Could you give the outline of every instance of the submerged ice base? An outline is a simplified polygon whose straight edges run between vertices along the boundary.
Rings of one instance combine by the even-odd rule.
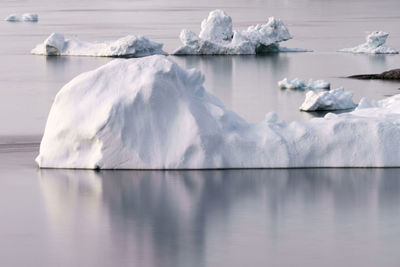
[[[288,78],[284,78],[284,79],[278,82],[278,84],[279,88],[284,89],[295,89],[304,90],[309,89],[307,90],[326,89],[330,89],[330,83],[323,80],[317,80],[313,81],[311,78],[308,82],[301,80],[297,78],[290,80]]]
[[[301,106],[300,105],[300,110],[305,111],[326,111],[343,110],[355,108],[357,105],[352,101],[353,93],[344,91],[344,88],[339,88],[331,91],[321,92],[317,92],[311,91],[307,92],[305,100]]]
[[[259,123],[249,123],[233,112],[226,109],[219,99],[203,89],[204,77],[197,69],[186,70],[165,56],[152,56],[138,59],[115,60],[97,69],[77,76],[59,91],[52,105],[36,162],[42,168],[135,169],[269,168],[312,167],[379,167],[400,166],[400,94],[371,104],[365,100],[355,111],[339,115],[331,114],[304,122],[286,123],[278,120],[276,114],[269,114],[265,120]]]
[[[281,20],[270,17],[266,24],[259,24],[251,26],[242,31],[234,31],[232,28],[232,19],[223,10],[215,10],[210,12],[208,18],[204,19],[201,24],[201,30],[198,37],[194,32],[185,29],[181,31],[180,36],[183,46],[177,49],[173,54],[178,55],[233,55],[256,54],[272,52],[306,52],[311,51],[305,49],[281,47],[278,43],[288,40],[292,38],[287,29]]]
[[[66,39],[63,34],[53,33],[41,44],[37,45],[31,52],[33,54],[51,56],[87,56],[110,57],[140,57],[158,54],[166,55],[167,53],[162,50],[162,44],[151,41],[145,37],[130,35],[119,39],[115,41],[93,43],[81,41],[77,39]]]
[[[370,33],[366,38],[366,43],[360,45],[352,48],[345,48],[338,51],[341,52],[358,53],[375,54],[396,54],[400,53],[396,50],[392,48],[388,47],[384,45],[388,36],[389,36],[389,33],[381,31],[377,31]]]

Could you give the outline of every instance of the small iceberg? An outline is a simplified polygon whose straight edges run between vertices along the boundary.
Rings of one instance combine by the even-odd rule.
[[[37,14],[33,13],[25,13],[21,15],[16,14],[12,14],[8,16],[5,20],[11,22],[22,22],[20,21],[29,22],[38,22],[39,18]]]
[[[351,92],[344,91],[344,88],[339,88],[331,91],[321,92],[317,92],[311,91],[307,92],[305,100],[301,106],[300,105],[300,110],[305,111],[328,111],[341,110],[352,109],[358,106],[352,101],[353,93]]]
[[[393,48],[392,48],[385,46],[386,39],[388,38],[389,34],[389,33],[381,31],[377,31],[370,33],[366,38],[366,43],[360,45],[352,48],[345,48],[338,51],[341,52],[358,53],[375,54],[398,54],[399,52]]]
[[[330,89],[330,83],[323,80],[317,80],[313,81],[311,78],[308,82],[306,82],[297,78],[290,80],[286,78],[284,78],[284,79],[278,82],[278,84],[279,88],[284,89],[297,89],[304,90],[309,89],[307,90],[324,89]]]
[[[50,111],[36,162],[42,168],[128,169],[193,169],[216,168],[281,168],[304,167],[400,167],[400,94],[371,104],[366,101],[352,112],[337,115],[330,113],[323,118],[316,118],[308,121],[287,123],[279,120],[277,114],[271,113],[260,123],[249,123],[232,111],[226,109],[219,99],[206,91],[203,85],[205,79],[200,71],[193,69],[184,69],[167,57],[157,55],[138,59],[116,59],[97,69],[79,75],[63,87],[56,96]]]
[[[163,44],[162,44],[151,41],[143,36],[128,35],[115,41],[103,42],[94,42],[94,43],[82,41],[74,38],[66,39],[63,34],[56,33],[52,33],[44,42],[36,46],[31,52],[33,54],[51,56],[86,56],[109,57],[142,57],[157,54],[167,55],[162,49]]]
[[[38,20],[38,15],[33,13],[24,13],[22,16],[22,21],[29,22],[37,22]]]
[[[287,29],[281,20],[270,17],[266,24],[259,24],[248,27],[248,29],[241,31],[233,31],[232,26],[232,19],[222,10],[214,10],[209,13],[208,18],[204,19],[201,24],[201,30],[198,37],[194,32],[185,29],[180,32],[180,39],[184,45],[174,52],[175,55],[235,55],[256,54],[272,52],[306,52],[311,51],[306,49],[281,47],[278,43],[288,40],[292,38]]]

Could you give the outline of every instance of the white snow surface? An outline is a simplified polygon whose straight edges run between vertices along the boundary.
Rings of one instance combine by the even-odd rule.
[[[232,28],[232,19],[222,10],[215,10],[210,12],[207,18],[202,21],[199,37],[192,31],[185,29],[181,31],[180,36],[183,46],[177,49],[174,53],[176,55],[209,55],[224,54],[228,55],[245,54],[253,54],[271,52],[305,52],[310,51],[305,49],[280,47],[279,42],[288,40],[292,38],[287,29],[281,20],[270,17],[266,24],[259,24],[251,26],[242,31],[234,31]]]
[[[362,44],[352,48],[345,48],[338,51],[343,52],[358,53],[375,54],[397,54],[399,53],[396,49],[385,46],[386,39],[388,38],[389,34],[389,33],[381,31],[377,31],[370,33],[366,38],[366,42]]]
[[[311,91],[307,92],[305,100],[301,106],[300,105],[300,110],[307,111],[325,111],[342,110],[355,108],[357,105],[352,101],[353,93],[351,92],[344,91],[344,88],[339,88],[329,91],[321,92],[317,92]]]
[[[27,22],[37,22],[39,17],[38,16],[37,14],[33,13],[25,13],[21,15],[17,14],[12,14],[8,16],[5,20],[11,22],[18,22],[22,21]]]
[[[109,57],[140,57],[158,54],[166,55],[167,53],[162,50],[162,44],[151,41],[143,36],[128,35],[115,41],[103,42],[94,42],[94,43],[82,41],[76,38],[66,39],[61,33],[52,33],[44,42],[36,46],[31,52],[33,54],[51,56],[86,56]]]
[[[258,123],[249,123],[233,112],[226,109],[219,99],[203,88],[204,77],[199,70],[187,70],[179,66],[167,57],[158,55],[138,59],[117,59],[95,70],[79,75],[63,87],[56,96],[50,112],[36,162],[42,168],[135,169],[269,168],[310,167],[379,167],[400,166],[400,94],[371,104],[366,100],[353,112],[337,115],[330,113],[323,118],[315,118],[308,121],[287,123],[279,121],[275,113],[267,114],[266,119]]]
[[[307,90],[324,89],[329,89],[330,87],[330,83],[323,80],[317,80],[313,81],[311,78],[308,82],[301,80],[297,78],[291,80],[287,78],[284,78],[284,79],[278,82],[278,84],[279,88],[284,89],[297,89],[304,90],[309,89]]]

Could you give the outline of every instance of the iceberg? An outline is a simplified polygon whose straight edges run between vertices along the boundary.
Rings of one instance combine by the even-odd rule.
[[[25,13],[21,15],[23,16],[16,14],[12,14],[8,16],[5,20],[11,22],[18,22],[22,21],[27,22],[37,22],[38,20],[38,15],[34,13]]]
[[[385,46],[386,39],[388,38],[389,34],[389,33],[381,31],[377,31],[370,33],[366,38],[366,43],[360,45],[352,48],[345,48],[338,51],[341,52],[358,53],[377,54],[396,54],[400,53],[396,50],[392,48]]]
[[[93,43],[81,41],[75,38],[67,39],[61,33],[52,33],[44,42],[36,46],[31,52],[33,54],[51,56],[86,56],[109,57],[142,57],[157,54],[167,55],[167,53],[162,50],[162,44],[151,41],[143,36],[128,35],[115,41],[105,42],[99,42]]]
[[[281,47],[278,43],[288,40],[292,38],[288,30],[281,20],[270,17],[266,24],[259,24],[248,27],[248,29],[241,31],[233,31],[232,26],[232,19],[222,10],[214,10],[209,13],[208,18],[204,19],[201,24],[201,30],[199,36],[187,29],[183,29],[180,34],[180,39],[184,45],[174,52],[175,55],[235,55],[256,54],[272,52],[306,52],[311,51],[306,49]]]
[[[17,22],[21,21],[20,15],[19,17],[17,14],[13,14],[9,15],[9,16],[5,18],[5,21],[13,22]]]
[[[22,21],[31,22],[37,22],[38,20],[38,15],[33,13],[24,13],[22,16]]]
[[[157,55],[138,59],[116,59],[97,69],[81,74],[65,85],[57,94],[49,114],[36,162],[42,168],[124,169],[189,169],[220,168],[280,168],[305,167],[400,167],[400,95],[372,103],[363,102],[355,111],[338,115],[330,113],[323,118],[315,118],[308,121],[287,123],[279,120],[275,113],[268,113],[264,121],[257,123],[249,123],[233,112],[226,109],[219,99],[206,91],[203,85],[205,79],[200,71],[193,69],[184,69],[167,57]]]
[[[355,108],[357,105],[352,101],[353,93],[344,91],[344,88],[338,88],[331,91],[322,92],[316,93],[318,92],[311,91],[307,92],[305,100],[301,106],[300,105],[300,110],[305,111],[325,111],[342,110]]]
[[[284,78],[284,79],[278,82],[278,84],[279,88],[284,89],[298,89],[303,90],[310,89],[308,90],[325,89],[330,89],[330,83],[323,80],[317,80],[313,81],[311,78],[308,82],[306,82],[297,78],[290,80],[286,78]]]

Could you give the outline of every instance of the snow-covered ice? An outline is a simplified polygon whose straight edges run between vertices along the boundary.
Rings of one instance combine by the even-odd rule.
[[[32,54],[52,56],[60,55],[71,56],[87,56],[110,57],[140,57],[158,54],[166,55],[167,53],[162,50],[162,44],[151,41],[143,36],[128,35],[115,41],[103,42],[94,42],[94,43],[82,41],[75,38],[68,39],[64,37],[64,35],[57,33],[52,33],[44,42],[36,46],[31,52]]]
[[[301,106],[300,105],[300,110],[307,111],[325,111],[342,110],[355,108],[357,105],[352,101],[353,93],[351,92],[344,91],[344,88],[339,88],[334,90],[322,92],[317,92],[311,91],[307,92],[305,100]]]
[[[288,40],[292,38],[288,30],[281,20],[270,17],[266,24],[259,24],[248,27],[248,29],[241,31],[234,31],[232,28],[232,19],[222,10],[215,10],[210,12],[207,18],[202,21],[199,37],[192,31],[185,29],[181,31],[180,36],[183,46],[177,49],[174,53],[176,55],[205,55],[228,54],[232,55],[237,54],[254,54],[272,52],[304,52],[311,51],[305,49],[281,47],[278,43]]]
[[[298,89],[303,90],[310,89],[308,90],[323,89],[329,89],[330,87],[330,83],[323,80],[317,80],[313,81],[311,78],[308,82],[301,80],[297,78],[290,80],[286,78],[284,78],[284,79],[278,82],[278,84],[279,88],[284,89]]]
[[[17,14],[12,14],[8,16],[5,20],[11,22],[18,22],[22,21],[27,22],[37,22],[39,17],[38,16],[37,14],[33,13],[25,13],[21,15]]]
[[[362,101],[355,111],[339,115],[331,114],[304,122],[287,123],[279,121],[276,114],[270,112],[261,123],[249,123],[233,112],[226,109],[217,97],[205,91],[203,85],[204,77],[198,70],[182,68],[167,57],[158,55],[139,59],[115,60],[95,70],[79,75],[63,87],[57,95],[51,109],[37,159],[38,165],[43,168],[160,169],[193,168],[258,168],[287,167],[379,167],[400,166],[400,95],[375,102]]]
[[[379,54],[397,54],[399,53],[396,49],[385,46],[385,44],[386,40],[389,35],[389,33],[381,31],[377,31],[370,33],[366,38],[366,43],[364,43],[358,46],[351,48],[345,48],[338,51],[343,52],[358,53]]]

